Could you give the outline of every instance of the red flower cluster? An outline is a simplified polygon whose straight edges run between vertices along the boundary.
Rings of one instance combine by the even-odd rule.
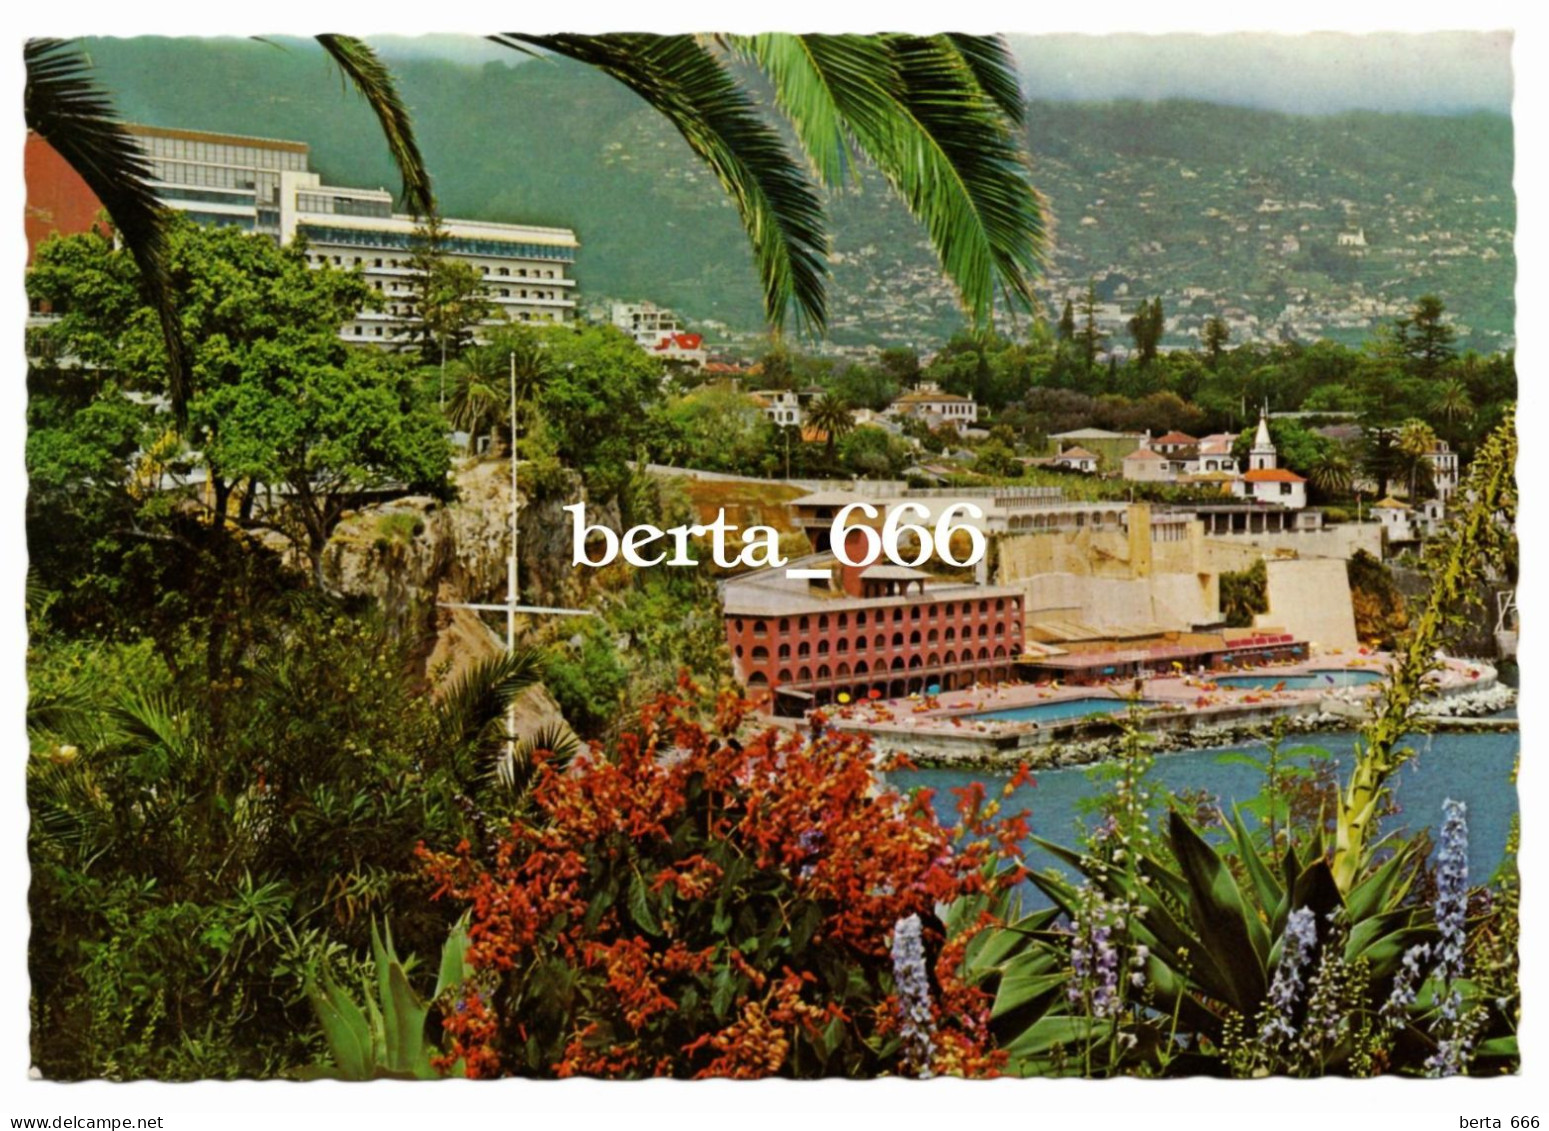
[[[830,731],[812,741],[772,728],[737,742],[747,705],[725,696],[716,704],[714,734],[698,722],[689,685],[643,709],[639,727],[608,752],[593,750],[566,768],[542,766],[530,813],[514,823],[486,866],[471,850],[424,856],[440,892],[471,904],[469,997],[445,1019],[452,1046],[446,1064],[461,1062],[467,1074],[646,1076],[878,1075],[897,1069],[896,1012],[888,945],[895,923],[912,913],[935,920],[938,906],[1022,880],[1020,869],[990,866],[1013,856],[1026,828],[1020,817],[994,823],[992,807],[975,798],[964,824],[976,837],[960,847],[936,821],[928,799],[879,790],[868,741]],[[968,935],[938,939],[933,974],[940,1072],[992,1074],[997,1059],[988,1030],[989,995],[962,982],[959,971]]]

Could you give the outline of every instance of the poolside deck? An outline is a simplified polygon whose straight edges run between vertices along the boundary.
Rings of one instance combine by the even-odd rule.
[[[1176,670],[1147,678],[1070,686],[1056,680],[983,686],[936,695],[846,704],[826,713],[831,726],[873,733],[880,748],[982,754],[1077,740],[1116,731],[1120,717],[1132,710],[1143,711],[1143,729],[1149,732],[1183,731],[1202,727],[1231,727],[1286,716],[1310,716],[1333,713],[1355,720],[1365,716],[1380,691],[1380,680],[1353,686],[1332,685],[1324,673],[1368,673],[1385,676],[1391,657],[1364,649],[1355,654],[1324,653],[1311,660],[1200,674]],[[1441,695],[1452,695],[1491,687],[1497,682],[1495,668],[1480,662],[1448,659],[1434,677]],[[1112,700],[1112,712],[1060,718],[993,718],[996,713],[1096,699]],[[1262,676],[1265,687],[1232,687],[1215,680]],[[1313,687],[1289,686],[1296,677],[1312,677]]]

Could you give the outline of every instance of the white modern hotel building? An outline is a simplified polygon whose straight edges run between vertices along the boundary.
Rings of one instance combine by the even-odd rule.
[[[385,297],[382,311],[361,311],[339,331],[346,340],[385,346],[403,339],[412,321],[408,306],[413,270],[408,266],[416,218],[393,211],[393,196],[388,190],[328,186],[310,168],[306,143],[135,125],[128,126],[149,159],[158,195],[165,204],[204,224],[239,227],[287,243],[299,234],[306,240],[308,259],[314,266],[359,267],[368,283]],[[558,323],[574,320],[576,305],[573,266],[579,243],[570,229],[441,218],[446,253],[477,268],[486,279],[486,295],[510,322]]]

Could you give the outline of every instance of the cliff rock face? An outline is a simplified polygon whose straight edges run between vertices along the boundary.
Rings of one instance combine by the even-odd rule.
[[[325,548],[323,568],[326,585],[342,595],[372,597],[397,628],[419,640],[426,686],[435,686],[504,647],[498,615],[444,607],[449,603],[501,603],[506,598],[510,511],[509,465],[503,461],[469,462],[456,471],[457,500],[446,505],[431,497],[411,496],[363,508],[344,517]],[[587,570],[571,566],[571,517],[560,508],[586,499],[579,476],[573,476],[568,492],[533,502],[518,487],[519,581],[523,604],[578,606],[584,601]],[[551,697],[540,685],[517,704],[524,731],[563,721]],[[615,506],[587,507],[587,522],[618,530],[621,522]],[[518,641],[530,618],[518,618]]]

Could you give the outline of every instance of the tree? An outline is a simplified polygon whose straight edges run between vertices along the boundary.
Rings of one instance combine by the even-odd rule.
[[[984,443],[978,450],[972,468],[976,473],[997,478],[1017,478],[1023,470],[1022,465],[1016,459],[1014,450],[999,438],[992,438]]]
[[[1330,447],[1316,457],[1307,469],[1311,485],[1326,497],[1342,495],[1349,491],[1352,485],[1354,472],[1349,458],[1336,448]]]
[[[1423,378],[1432,378],[1454,355],[1453,342],[1457,332],[1444,320],[1445,306],[1441,299],[1433,294],[1425,294],[1418,299],[1408,318],[1398,321],[1399,340],[1414,372]]]
[[[1137,312],[1128,322],[1128,328],[1136,349],[1138,362],[1143,369],[1154,362],[1165,327],[1165,317],[1159,296],[1151,302],[1143,302]]]
[[[1387,426],[1369,425],[1363,428],[1360,461],[1362,472],[1376,483],[1376,494],[1379,499],[1387,496],[1390,480],[1395,476],[1399,456],[1396,447],[1397,429]]]
[[[527,328],[542,353],[544,371],[532,394],[537,414],[551,435],[559,458],[583,475],[591,498],[600,501],[617,497],[631,476],[631,464],[647,451],[653,439],[653,420],[649,408],[660,400],[663,377],[662,362],[640,349],[630,337],[612,326],[572,325]]]
[[[119,122],[109,97],[90,80],[88,60],[66,42],[55,39],[29,39],[23,50],[27,76],[24,99],[26,125],[51,145],[101,200],[139,271],[139,279],[147,305],[154,311],[164,340],[171,407],[180,425],[184,422],[193,374],[167,271],[166,215],[154,191],[151,170],[133,139]],[[317,41],[372,109],[403,178],[403,198],[420,214],[434,211],[430,179],[418,150],[413,129],[389,72],[365,43],[347,35],[318,35]]]
[[[881,371],[898,387],[909,387],[918,382],[920,370],[918,354],[910,347],[889,347],[881,352],[878,360]]]
[[[1437,446],[1437,437],[1430,425],[1417,419],[1412,419],[1405,422],[1399,429],[1394,446],[1399,460],[1398,465],[1409,481],[1409,498],[1411,502],[1417,501],[1421,490],[1430,491],[1432,484],[1432,466],[1429,457]]]
[[[1089,282],[1083,301],[1082,313],[1083,319],[1079,334],[1079,341],[1086,374],[1090,377],[1098,356],[1106,337],[1097,326],[1095,285]]]
[[[440,364],[442,371],[442,401],[445,396],[444,382],[446,361],[458,357],[474,340],[474,329],[495,314],[496,306],[486,296],[484,278],[478,269],[445,253],[447,235],[437,215],[422,217],[410,236],[410,292],[406,300],[411,322],[400,348],[418,352],[423,364]]]
[[[1217,368],[1226,345],[1230,338],[1230,329],[1224,318],[1216,314],[1205,322],[1201,335],[1201,342],[1212,370]]]
[[[895,478],[908,465],[912,454],[909,444],[882,429],[869,426],[859,426],[844,437],[839,446],[840,461],[852,474],[872,478]]]
[[[1267,581],[1267,570],[1263,559],[1257,559],[1248,568],[1238,571],[1223,571],[1219,577],[1220,610],[1226,624],[1235,627],[1252,627],[1255,616],[1268,612]]]
[[[1072,303],[1067,297],[1058,324],[1057,338],[1060,343],[1067,343],[1073,341],[1076,335],[1076,326]]]
[[[813,427],[826,432],[826,459],[831,466],[834,462],[837,441],[855,428],[855,420],[848,404],[834,396],[825,393],[807,411],[807,422]]]
[[[1453,376],[1446,379],[1437,389],[1430,408],[1449,425],[1454,425],[1474,411],[1474,405],[1469,395],[1467,385],[1460,377]]]
[[[670,465],[757,476],[774,472],[770,459],[774,441],[774,426],[751,398],[725,384],[707,385],[667,404],[661,414],[662,426],[653,428],[650,443],[654,458]]]
[[[406,490],[445,494],[447,455],[442,427],[433,411],[422,403],[409,370],[377,351],[347,346],[338,339],[338,325],[357,310],[377,300],[356,273],[309,268],[301,245],[286,247],[230,229],[205,229],[180,218],[166,226],[165,270],[188,339],[190,371],[197,379],[187,406],[189,450],[180,452],[175,443],[159,461],[173,480],[195,468],[206,476],[208,516],[215,522],[273,526],[294,537],[311,559],[314,577],[321,584],[322,549],[339,518],[365,491],[399,483]],[[28,280],[29,293],[67,312],[35,337],[47,346],[41,356],[74,358],[94,366],[90,391],[59,418],[45,422],[37,452],[46,452],[53,429],[78,429],[80,420],[121,413],[127,390],[144,397],[167,396],[172,378],[155,311],[141,298],[133,255],[90,233],[53,241],[43,247]],[[240,487],[244,491],[234,514],[229,504]]]

